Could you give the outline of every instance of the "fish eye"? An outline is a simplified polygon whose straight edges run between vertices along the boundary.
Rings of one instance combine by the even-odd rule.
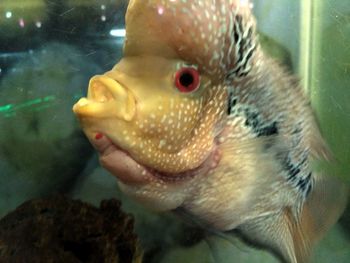
[[[175,85],[181,93],[182,92],[187,93],[196,90],[200,85],[200,77],[199,73],[195,68],[189,67],[184,67],[186,68],[182,68],[176,72],[175,77]]]

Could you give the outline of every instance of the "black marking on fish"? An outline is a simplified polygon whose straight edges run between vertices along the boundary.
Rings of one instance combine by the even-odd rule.
[[[308,196],[312,189],[312,179],[311,181],[312,177],[312,173],[310,171],[310,174],[308,176],[308,182],[306,187],[305,196],[306,197]]]
[[[288,142],[287,151],[281,152],[276,156],[282,166],[282,168],[285,172],[287,177],[287,181],[289,182],[301,192],[304,195],[305,199],[310,192],[312,188],[312,173],[309,167],[309,150],[303,146],[302,142],[303,140],[303,122],[298,122],[292,130],[290,134],[291,138]]]
[[[236,105],[238,101],[238,98],[234,96],[232,91],[230,91],[228,95],[228,103],[227,114],[230,115],[232,111],[232,110]]]
[[[265,126],[260,128],[257,132],[257,136],[259,137],[264,136],[269,136],[278,134],[278,131],[277,122],[273,122],[272,124],[268,125]]]
[[[301,167],[303,166],[307,159],[307,157],[304,157],[299,163],[295,164],[291,159],[289,155],[286,156],[286,157],[281,160],[282,166],[288,173],[287,181],[295,182],[297,179],[301,171]]]
[[[240,78],[247,76],[251,70],[251,68],[249,64],[257,47],[255,41],[253,27],[244,28],[242,15],[236,15],[232,35],[233,33],[233,40],[235,45],[234,49],[236,53],[230,55],[235,57],[235,63],[234,67],[227,73],[226,77],[227,79]]]
[[[260,112],[249,107],[244,107],[243,112],[245,119],[245,126],[249,127],[253,130],[251,131],[257,136],[255,137],[269,136],[278,134],[278,125],[277,121],[270,121],[265,119],[261,116]],[[240,109],[237,111],[240,112]]]
[[[304,178],[300,178],[297,183],[297,187],[301,190],[303,191],[301,192],[306,192],[307,188],[309,185],[309,184],[311,177],[312,173],[311,172]]]
[[[287,173],[287,180],[297,188],[303,193],[305,197],[310,193],[312,186],[311,180],[312,176],[312,173],[307,169],[305,169],[308,159],[308,153],[305,151],[302,158],[299,162],[293,162],[290,156],[290,154],[282,154],[283,158],[276,158],[279,159],[282,165],[283,171],[284,169]]]
[[[263,119],[259,111],[247,105],[238,104],[238,97],[234,95],[232,91],[230,91],[228,97],[228,106],[227,111],[228,115],[235,116],[241,116],[245,118],[245,122],[244,125],[251,128],[253,133],[258,137],[276,135],[279,133],[278,128],[278,122],[269,120]]]
[[[241,35],[240,36],[239,32],[242,32],[243,28],[242,23],[242,16],[240,15],[236,15],[235,18],[234,29],[233,34],[234,38],[234,42],[237,43],[240,41]]]
[[[301,192],[305,198],[310,192],[312,188],[312,174],[308,166],[309,151],[302,148],[302,142],[303,134],[302,123],[298,123],[291,132],[291,140],[288,141],[287,147],[279,150],[276,154],[276,159],[280,162],[282,170],[283,170],[287,181]],[[264,137],[278,135],[279,133],[279,123],[283,121],[282,116],[272,119],[268,119],[264,117],[260,110],[251,105],[241,104],[239,100],[240,98],[235,93],[234,89],[229,92],[228,99],[228,107],[227,111],[230,117],[242,117],[245,119],[244,126],[250,128],[251,132],[254,137]],[[265,150],[269,150],[275,144],[281,142],[278,140],[269,141],[269,142],[265,146]]]

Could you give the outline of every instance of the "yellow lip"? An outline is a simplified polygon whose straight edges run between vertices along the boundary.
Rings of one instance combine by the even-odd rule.
[[[73,106],[73,110],[76,115],[84,117],[95,117],[102,116],[104,111],[105,111],[105,105],[104,105],[101,103],[91,102],[93,101],[86,99],[88,98],[82,98]]]
[[[83,117],[97,117],[95,118],[103,117],[114,116],[121,120],[130,121],[133,119],[136,111],[136,104],[134,96],[130,91],[115,80],[104,75],[99,75],[94,77],[90,80],[87,98],[82,98],[73,106],[73,110],[76,115]]]

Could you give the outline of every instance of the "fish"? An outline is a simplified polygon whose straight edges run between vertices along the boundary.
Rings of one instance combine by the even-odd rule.
[[[130,0],[126,14],[126,33],[122,59],[108,72],[92,77],[89,84],[87,97],[82,98],[74,105],[73,109],[85,134],[98,153],[101,165],[117,178],[120,189],[127,195],[155,211],[181,212],[215,233],[230,234],[236,230],[250,243],[270,250],[284,262],[301,263],[308,261],[313,247],[337,220],[345,207],[346,187],[334,177],[315,168],[314,163],[319,160],[333,163],[332,153],[323,139],[309,101],[298,80],[265,54],[260,45],[251,1],[242,0]]]

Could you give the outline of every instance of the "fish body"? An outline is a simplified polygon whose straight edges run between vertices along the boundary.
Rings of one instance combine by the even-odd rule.
[[[298,263],[307,261],[312,246],[337,219],[344,207],[343,187],[333,179],[313,170],[312,161],[320,159],[331,160],[331,155],[321,136],[308,101],[296,79],[290,76],[275,62],[264,54],[259,44],[256,32],[256,26],[249,1],[227,0],[205,0],[201,1],[181,0],[130,0],[126,16],[126,39],[124,47],[124,56],[110,72],[91,78],[87,98],[82,98],[73,108],[81,123],[83,130],[100,155],[101,164],[119,179],[120,188],[126,193],[147,206],[159,211],[172,211],[181,210],[214,231],[225,232],[237,229],[250,241],[271,249],[286,262]]]

